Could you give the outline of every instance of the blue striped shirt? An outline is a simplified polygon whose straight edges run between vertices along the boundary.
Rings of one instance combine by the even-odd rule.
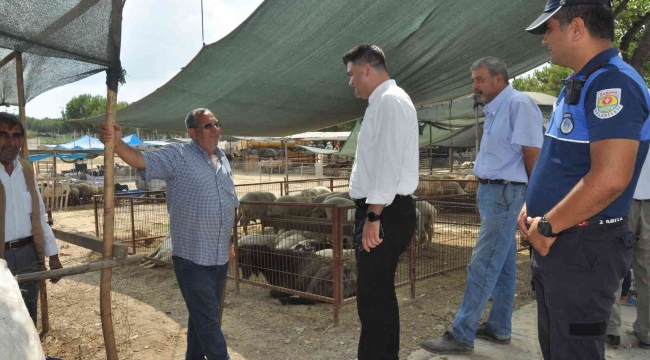
[[[217,172],[210,160],[210,156],[192,140],[186,144],[172,144],[155,151],[142,152],[146,169],[140,172],[141,178],[146,181],[153,179],[165,180],[167,188],[167,202],[174,255],[204,266],[223,265],[229,261],[229,243],[234,222],[236,209],[239,204],[234,185],[230,165],[224,153],[217,148],[214,153],[218,156],[221,166]]]

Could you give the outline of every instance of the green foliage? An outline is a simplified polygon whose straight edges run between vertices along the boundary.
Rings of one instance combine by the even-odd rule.
[[[530,76],[517,78],[512,82],[512,86],[519,91],[527,91],[543,93],[554,96],[557,96],[563,87],[562,80],[567,78],[571,72],[570,69],[554,65],[549,65],[537,70]]]
[[[648,12],[650,11],[650,0],[614,0],[614,6],[615,12],[618,6],[625,6],[619,9],[615,24],[615,46],[619,47],[622,52],[625,60],[629,62],[638,50],[643,51],[642,43],[644,34],[648,29],[650,24]],[[518,90],[545,93],[553,96],[557,96],[562,88],[561,80],[566,78],[571,72],[571,70],[555,65],[550,65],[537,70],[530,76],[516,78],[511,85]],[[636,55],[645,57],[645,66],[642,74],[648,85],[650,85],[650,56],[645,53]]]

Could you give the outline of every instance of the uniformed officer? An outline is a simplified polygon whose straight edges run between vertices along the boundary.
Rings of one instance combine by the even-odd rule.
[[[544,359],[604,359],[605,337],[611,307],[615,300],[614,292],[630,266],[634,236],[625,224],[641,167],[647,153],[650,135],[650,97],[643,78],[618,56],[619,50],[613,47],[614,17],[609,0],[548,0],[544,13],[525,30],[535,34],[544,34],[542,44],[547,47],[553,63],[574,70],[558,98],[539,157],[530,179],[526,201],[519,219],[519,226],[533,247],[533,274],[537,296],[539,340]]]

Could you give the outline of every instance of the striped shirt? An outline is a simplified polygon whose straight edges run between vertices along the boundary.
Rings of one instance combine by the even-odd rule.
[[[230,165],[223,152],[215,147],[215,154],[218,158],[220,166],[215,170],[207,153],[192,140],[186,144],[172,144],[155,151],[142,152],[145,162],[145,170],[140,172],[141,178],[146,181],[153,179],[165,180],[167,188],[167,202],[174,255],[204,266],[225,265],[229,260],[229,243],[235,218],[236,209],[239,204],[234,185]]]

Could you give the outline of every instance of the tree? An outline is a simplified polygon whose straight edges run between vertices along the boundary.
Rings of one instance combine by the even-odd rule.
[[[615,44],[621,52],[623,60],[627,62],[643,76],[647,84],[650,85],[650,0],[614,0],[615,28]],[[562,88],[561,80],[569,76],[571,70],[554,65],[550,65],[535,71],[530,77],[518,78],[513,81],[513,87],[521,91],[531,91],[545,93],[550,95],[557,96]]]
[[[563,87],[562,80],[567,78],[572,73],[570,69],[554,65],[550,65],[534,71],[531,77],[520,77],[515,79],[511,85],[516,89],[522,91],[539,92],[554,96],[557,96]]]

